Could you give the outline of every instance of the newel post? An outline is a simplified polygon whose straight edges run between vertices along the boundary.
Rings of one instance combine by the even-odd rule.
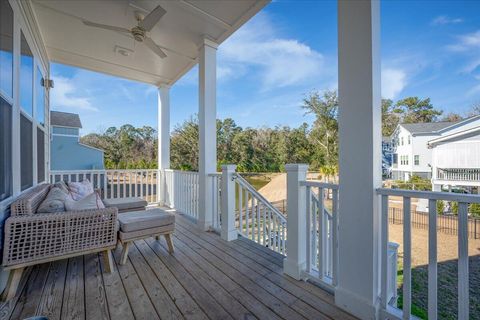
[[[222,165],[221,192],[221,238],[227,241],[231,241],[238,238],[238,233],[235,227],[235,180],[234,182],[236,165]]]
[[[308,164],[287,164],[285,167],[287,174],[287,240],[287,256],[284,260],[283,266],[284,268],[284,273],[298,280],[302,279],[302,275],[306,268],[306,187],[300,186],[300,182],[306,180],[306,175],[308,168]]]

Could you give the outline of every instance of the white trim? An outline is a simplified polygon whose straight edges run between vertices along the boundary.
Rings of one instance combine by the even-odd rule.
[[[82,127],[67,126],[55,125],[51,125],[52,128],[56,127],[63,128],[78,129],[82,129]],[[57,112],[53,110],[51,110],[54,112]]]
[[[84,144],[79,142],[78,144],[85,147],[99,151],[103,153],[105,152],[104,150],[91,146]]]
[[[52,136],[57,136],[70,137],[79,139],[79,135],[75,135],[63,134],[53,133],[52,131]]]
[[[473,128],[469,129],[455,133],[440,137],[429,141],[428,143],[428,147],[431,148],[435,147],[436,145],[441,143],[442,142],[461,137],[465,135],[472,134],[479,132],[480,132],[480,126]]]

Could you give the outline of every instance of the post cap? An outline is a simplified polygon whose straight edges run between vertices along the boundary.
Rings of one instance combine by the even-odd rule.
[[[226,164],[221,166],[223,172],[224,171],[235,171],[237,166],[238,165],[230,164]]]
[[[285,170],[288,172],[292,172],[296,171],[305,172],[308,170],[308,164],[286,164],[285,166]]]

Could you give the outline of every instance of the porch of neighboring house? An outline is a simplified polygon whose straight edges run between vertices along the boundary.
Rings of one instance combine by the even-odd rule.
[[[102,255],[92,254],[29,267],[25,272],[15,297],[7,303],[0,304],[0,319],[23,319],[36,315],[46,316],[49,320],[60,319],[178,319],[185,318],[212,319],[355,319],[334,305],[333,296],[310,283],[295,280],[283,274],[283,255],[243,238],[229,242],[223,241],[216,233],[199,231],[192,219],[178,213],[174,239],[175,255],[169,255],[167,245],[163,238],[159,242],[153,238],[138,241],[130,248],[129,259],[125,265],[119,265],[121,246],[114,252],[115,265],[113,273],[105,273]]]

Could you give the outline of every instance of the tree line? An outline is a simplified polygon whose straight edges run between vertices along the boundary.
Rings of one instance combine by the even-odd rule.
[[[333,175],[337,172],[338,158],[338,97],[336,91],[313,91],[303,99],[301,107],[307,114],[312,114],[316,117],[312,124],[304,123],[298,127],[282,126],[253,128],[249,127],[243,128],[237,125],[233,119],[229,118],[217,120],[217,153],[218,165],[232,163],[237,165],[238,171],[245,172],[283,172],[285,163],[308,163],[311,169]],[[82,143],[105,150],[105,168],[112,169],[157,168],[157,135],[156,130],[148,126],[137,128],[127,124],[118,128],[112,127],[100,134],[90,134],[81,138]],[[442,110],[434,107],[429,98],[408,97],[395,102],[387,99],[382,99],[382,134],[390,137],[399,123],[409,123],[443,121],[457,121],[463,117],[458,114],[448,114],[444,116]],[[175,127],[171,135],[171,169],[198,170],[198,141],[199,135],[198,120],[195,115]],[[476,106],[469,115],[478,114],[480,107]]]

